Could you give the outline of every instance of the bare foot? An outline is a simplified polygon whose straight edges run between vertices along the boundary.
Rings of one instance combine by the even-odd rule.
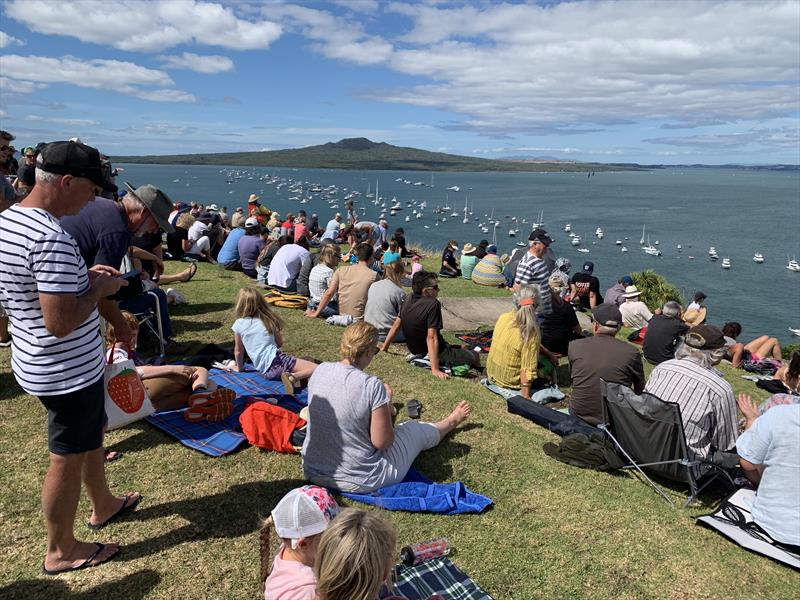
[[[471,407],[467,401],[461,401],[446,419],[452,424],[453,429],[459,425],[469,417],[471,413]]]
[[[98,565],[110,559],[119,552],[119,544],[111,543],[102,544],[102,550],[97,543],[75,541],[75,545],[69,553],[63,557],[53,556],[46,556],[44,562],[44,569],[52,573],[71,570],[80,567],[89,567]]]

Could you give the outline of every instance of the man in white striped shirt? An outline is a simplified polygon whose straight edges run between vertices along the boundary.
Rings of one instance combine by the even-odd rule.
[[[517,267],[513,287],[514,291],[518,291],[520,285],[525,284],[529,285],[534,284],[539,286],[540,292],[541,305],[537,311],[540,318],[551,313],[551,299],[548,281],[551,270],[544,258],[548,251],[549,246],[554,242],[545,230],[538,228],[531,232],[529,239],[529,247],[528,252],[520,261]]]
[[[687,443],[691,459],[710,460],[726,467],[734,467],[738,461],[734,451],[737,437],[737,412],[736,403],[731,386],[714,368],[724,357],[726,343],[722,331],[717,327],[705,324],[694,327],[687,332],[683,343],[676,348],[675,358],[661,363],[652,372],[645,386],[645,391],[665,401],[679,404]],[[700,476],[708,469],[701,466],[695,470],[695,475]]]
[[[105,478],[102,440],[105,421],[103,382],[104,363],[97,308],[99,300],[115,293],[124,283],[117,270],[103,265],[87,270],[75,240],[60,227],[60,217],[77,214],[107,182],[102,173],[98,150],[77,142],[55,142],[44,147],[36,165],[36,186],[23,201],[0,214],[0,298],[12,322],[12,370],[20,386],[28,393],[39,398],[48,411],[49,466],[43,486],[42,503],[48,531],[47,549],[43,565],[44,574],[54,574],[94,566],[112,558],[119,550],[118,545],[83,542],[74,537],[74,521],[83,481],[93,509],[88,526],[98,529],[121,513],[134,508],[142,497],[135,493],[116,498],[110,491]]]

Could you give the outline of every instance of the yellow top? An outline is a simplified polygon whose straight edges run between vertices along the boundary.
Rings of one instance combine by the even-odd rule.
[[[520,373],[524,370],[529,381],[534,380],[536,376],[540,342],[538,332],[535,332],[531,340],[527,343],[523,343],[515,318],[515,311],[512,310],[500,316],[495,324],[491,346],[486,366],[486,371],[489,379],[494,383],[503,387],[513,389],[521,389]]]

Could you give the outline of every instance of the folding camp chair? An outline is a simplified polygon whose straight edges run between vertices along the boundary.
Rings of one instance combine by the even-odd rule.
[[[136,318],[140,328],[144,326],[158,339],[159,355],[161,359],[165,359],[165,347],[166,343],[163,333],[160,304],[158,296],[152,291],[148,291],[147,294],[153,297],[153,308],[147,310],[142,312],[135,312],[133,313]]]
[[[646,392],[641,395],[635,394],[632,389],[619,383],[601,381],[604,422],[597,426],[608,434],[617,448],[631,464],[622,467],[635,469],[653,489],[670,504],[674,505],[665,492],[645,474],[644,470],[669,480],[688,484],[691,493],[682,507],[688,506],[712,482],[719,476],[735,490],[735,485],[729,474],[721,467],[709,461],[692,459],[687,446],[679,404],[666,402]],[[697,484],[701,466],[708,468],[708,473],[704,474],[702,486]]]

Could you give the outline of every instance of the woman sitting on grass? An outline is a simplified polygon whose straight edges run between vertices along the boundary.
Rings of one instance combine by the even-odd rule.
[[[234,353],[237,371],[244,372],[244,353],[246,352],[256,369],[268,379],[282,379],[287,394],[292,394],[300,382],[309,378],[318,366],[317,364],[285,354],[279,349],[283,344],[282,330],[284,326],[282,319],[272,311],[261,293],[256,288],[242,288],[239,293],[234,311],[236,320],[231,328],[235,334],[235,344]]]
[[[471,279],[475,284],[493,287],[505,287],[506,283],[506,279],[503,273],[504,266],[501,260],[497,255],[497,246],[491,245],[486,248],[487,254],[475,266],[472,272]]]
[[[513,295],[515,309],[501,315],[496,322],[492,338],[492,342],[486,366],[487,377],[481,381],[490,390],[506,398],[521,395],[526,398],[531,399],[531,385],[536,378],[541,338],[536,314],[540,293],[538,285],[521,285]]]
[[[379,341],[384,341],[400,311],[406,296],[402,286],[402,280],[405,272],[403,264],[399,259],[386,266],[383,279],[369,286],[364,315],[364,320],[378,329]],[[393,340],[395,342],[405,342],[402,331],[398,331]]]
[[[771,358],[780,361],[782,357],[780,344],[776,338],[763,335],[746,344],[737,342],[732,346],[729,347],[726,356],[731,362],[734,368],[738,368],[742,366],[742,362],[746,360],[760,360]],[[722,329],[724,335],[735,340],[741,335],[742,327],[738,322],[726,322]]]
[[[137,373],[141,379],[152,404],[157,411],[175,410],[189,406],[190,410],[185,415],[189,421],[214,420],[227,417],[230,413],[224,405],[233,402],[237,394],[227,388],[218,388],[215,382],[209,380],[209,374],[206,368],[184,365],[170,365],[154,366],[142,364],[135,351],[139,330],[139,326],[135,316],[129,312],[123,310],[122,315],[132,331],[132,339],[130,345],[116,341],[114,326],[108,321],[106,331],[109,342],[107,358],[111,363],[118,363],[129,359],[134,361]]]
[[[378,352],[378,332],[374,326],[361,321],[348,326],[342,336],[340,348],[342,358],[341,362],[320,364],[309,381],[309,414],[307,436],[302,450],[304,474],[307,479],[319,485],[349,492],[367,493],[402,481],[419,453],[435,446],[470,415],[471,409],[467,402],[461,401],[450,415],[437,423],[408,421],[394,427],[392,423],[392,389],[378,378],[364,372]]]

